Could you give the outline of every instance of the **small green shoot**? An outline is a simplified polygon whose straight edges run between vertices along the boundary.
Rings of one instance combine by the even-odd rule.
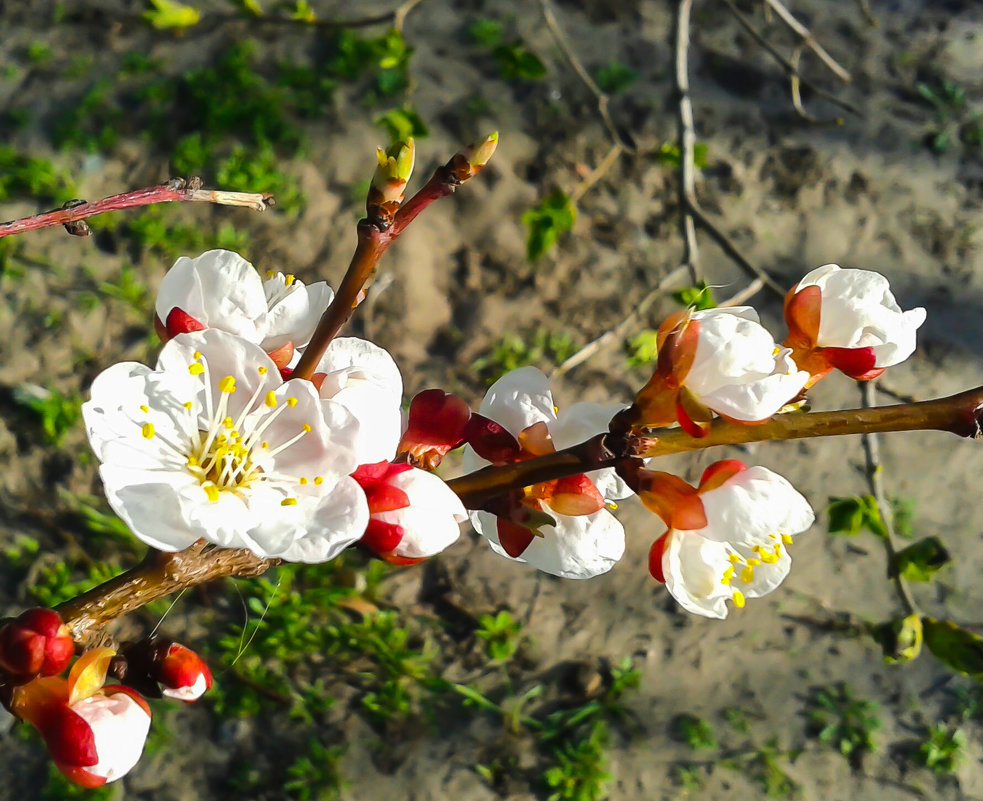
[[[607,786],[612,776],[607,771],[607,760],[605,749],[608,737],[607,726],[601,721],[596,721],[585,738],[559,743],[551,753],[554,764],[543,773],[543,780],[550,792],[547,801],[600,801],[608,796]]]
[[[873,496],[865,496],[841,497],[831,497],[827,511],[830,533],[854,536],[866,529],[877,536],[886,537],[887,533],[882,520],[876,501]]]
[[[560,234],[571,230],[577,217],[576,207],[568,196],[561,191],[557,190],[543,198],[538,206],[525,212],[522,216],[522,222],[528,227],[527,240],[527,256],[530,261],[536,261],[555,245]]]
[[[967,739],[961,729],[951,728],[944,723],[940,722],[929,727],[916,753],[918,763],[938,774],[943,775],[954,773],[965,758]]]
[[[474,633],[477,637],[485,642],[488,659],[498,662],[505,662],[514,655],[519,646],[521,639],[521,623],[513,618],[507,610],[501,610],[495,615],[483,614],[479,620],[480,626]]]
[[[420,138],[425,137],[430,133],[428,128],[418,113],[409,104],[402,107],[393,109],[376,118],[375,124],[387,131],[391,144],[405,141],[411,138]]]
[[[660,148],[656,156],[659,162],[665,165],[677,168],[681,165],[681,152],[678,145],[670,143],[664,143]],[[698,142],[694,145],[693,156],[693,162],[695,167],[699,169],[704,169],[708,163],[708,145],[702,142]]]
[[[674,292],[670,295],[676,302],[683,306],[697,311],[715,308],[716,304],[712,295],[712,289],[705,281],[701,281],[698,285],[687,287]]]
[[[672,724],[672,733],[675,738],[687,744],[692,750],[711,750],[717,748],[717,741],[712,724],[706,720],[690,714],[683,714],[676,717]]]
[[[628,88],[638,78],[638,73],[623,63],[616,61],[611,61],[606,65],[595,69],[593,75],[594,79],[601,90],[610,95],[618,94]]]
[[[554,364],[560,364],[576,352],[576,345],[568,334],[551,332],[539,327],[528,340],[519,334],[507,334],[495,345],[491,354],[475,359],[470,368],[490,385],[504,374],[520,367],[547,362]]]
[[[468,38],[474,43],[480,46],[491,49],[497,46],[502,42],[503,34],[503,29],[501,23],[491,19],[482,18],[477,20],[470,25],[467,30]]]
[[[918,541],[896,553],[891,568],[892,575],[899,575],[910,581],[925,582],[931,581],[937,572],[946,566],[951,560],[951,556],[948,550],[938,537],[933,536]]]
[[[520,41],[498,45],[492,52],[498,64],[500,77],[505,80],[514,81],[528,81],[541,79],[547,74],[547,70],[541,59]]]
[[[53,389],[46,388],[33,384],[22,384],[14,389],[13,398],[18,404],[33,413],[39,420],[47,442],[54,445],[59,444],[67,432],[77,424],[81,416],[81,398],[78,394],[65,395]]]
[[[341,759],[347,747],[343,745],[326,746],[317,739],[312,739],[308,745],[308,752],[297,758],[287,769],[289,779],[282,787],[290,797],[303,801],[333,801],[340,798],[342,791],[347,785],[342,776],[340,768]]]
[[[817,689],[810,697],[807,710],[808,725],[811,733],[821,741],[836,750],[849,760],[854,769],[860,767],[864,755],[877,749],[873,733],[880,727],[880,720],[876,715],[877,707],[874,703],[855,696],[846,684],[840,683],[828,688]]]
[[[148,0],[151,8],[143,13],[143,18],[158,30],[179,29],[191,27],[197,24],[200,19],[200,12],[192,7],[173,0]]]

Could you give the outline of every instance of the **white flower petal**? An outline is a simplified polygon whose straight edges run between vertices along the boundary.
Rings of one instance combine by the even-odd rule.
[[[805,498],[783,477],[764,467],[754,466],[737,473],[721,486],[700,494],[708,522],[707,526],[694,532],[711,540],[745,546],[771,546],[780,540],[782,534],[793,535],[808,529],[814,521],[815,515]]]
[[[397,510],[375,514],[372,518],[404,527],[403,537],[395,551],[398,556],[410,558],[425,558],[440,552],[457,540],[460,534],[460,524],[468,519],[467,511],[456,494],[437,475],[416,468],[394,475],[388,483],[407,494],[411,506]]]
[[[99,761],[96,765],[84,768],[87,773],[104,778],[109,782],[117,780],[129,772],[139,760],[149,731],[151,718],[135,699],[123,692],[117,692],[110,695],[97,694],[71,705],[71,710],[85,721],[91,729]]]
[[[662,567],[667,589],[679,604],[689,612],[711,618],[724,619],[728,613],[726,601],[732,598],[733,588],[722,580],[731,564],[728,557],[731,552],[726,545],[706,539],[691,532],[672,531],[663,553]]]
[[[218,328],[258,344],[265,335],[267,324],[267,304],[261,278],[251,264],[236,253],[224,250],[211,250],[194,259],[180,257],[161,281],[156,302],[156,314],[165,323],[172,308],[178,307],[207,327]]]
[[[517,435],[524,429],[538,422],[543,421],[550,425],[555,423],[557,419],[553,398],[549,388],[549,382],[544,373],[535,367],[523,367],[509,372],[496,381],[488,390],[479,409],[480,414],[500,424],[513,435]]]
[[[512,560],[527,563],[544,572],[564,578],[587,579],[607,572],[623,557],[625,545],[624,527],[609,511],[601,510],[591,515],[569,516],[549,512],[557,521],[557,526],[543,526],[543,537],[535,536],[520,558]],[[497,531],[497,517],[479,510],[470,515],[475,529],[489,540],[492,548],[498,554],[511,559],[500,546]]]
[[[277,273],[263,283],[268,309],[266,335],[261,344],[265,351],[272,351],[290,341],[298,349],[307,345],[320,318],[335,295],[325,282],[317,282],[308,286],[296,279],[291,279],[287,284],[287,277],[281,273]]]
[[[291,562],[320,563],[333,559],[344,549],[358,540],[364,534],[369,518],[368,507],[364,492],[354,479],[346,477],[338,482],[330,493],[324,495],[311,518],[306,533],[283,552],[274,555]]]
[[[369,341],[353,337],[341,337],[332,340],[317,366],[314,372],[328,374],[335,388],[340,389],[355,380],[370,381],[378,384],[389,392],[397,404],[401,403],[402,393],[402,378],[398,367],[390,354],[384,349]],[[322,390],[322,397],[331,397],[325,395]]]

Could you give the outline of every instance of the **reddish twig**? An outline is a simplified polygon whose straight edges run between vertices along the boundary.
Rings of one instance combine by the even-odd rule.
[[[245,207],[260,211],[264,211],[275,202],[271,194],[232,192],[218,190],[202,189],[200,179],[192,178],[187,181],[176,177],[165,184],[114,195],[93,203],[80,200],[69,201],[60,209],[0,224],[0,238],[62,224],[73,235],[87,236],[92,232],[83,221],[85,218],[108,212],[167,202],[207,202],[221,205]]]

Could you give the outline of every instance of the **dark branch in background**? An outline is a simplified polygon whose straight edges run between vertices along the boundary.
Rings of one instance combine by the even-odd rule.
[[[887,571],[892,580],[906,615],[917,614],[918,609],[906,580],[899,571],[894,569],[897,552],[893,510],[885,490],[883,469],[880,459],[878,436],[874,433],[869,432],[862,435],[868,482],[876,503],[884,529],[884,535],[881,539],[885,549],[888,563]],[[863,408],[873,408],[876,403],[876,381],[861,382],[861,395]]]
[[[108,212],[167,202],[207,202],[220,205],[246,207],[259,211],[264,211],[275,202],[271,194],[231,192],[201,188],[201,181],[197,178],[184,179],[176,177],[165,184],[115,195],[93,203],[82,200],[71,200],[60,209],[0,224],[0,238],[62,224],[71,235],[87,236],[92,233],[83,219]]]

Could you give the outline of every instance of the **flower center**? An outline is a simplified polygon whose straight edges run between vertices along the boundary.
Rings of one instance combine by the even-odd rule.
[[[196,478],[210,501],[217,501],[222,492],[231,492],[243,498],[242,493],[258,482],[282,489],[286,497],[280,503],[284,506],[297,505],[296,489],[310,483],[307,477],[287,475],[275,469],[274,457],[299,441],[312,430],[312,425],[304,421],[296,433],[273,445],[265,436],[270,427],[284,411],[297,406],[297,398],[278,399],[272,390],[264,391],[264,382],[260,382],[234,420],[229,411],[231,399],[237,390],[235,375],[227,375],[217,382],[214,393],[207,361],[200,351],[196,351],[188,369],[190,374],[201,379],[203,387],[203,415],[195,411],[195,403],[190,400],[182,404],[188,415],[197,416],[198,431],[182,444],[170,443],[155,431],[152,422],[144,423],[142,434],[148,439],[156,437],[185,460],[186,470]],[[269,372],[264,365],[256,368],[261,377]],[[312,484],[321,485],[324,477],[314,476]],[[278,427],[277,434],[282,436],[282,427]]]
[[[730,564],[723,572],[720,581],[722,585],[731,586],[735,579],[747,586],[754,581],[755,568],[767,569],[768,566],[776,564],[782,556],[782,547],[790,545],[792,541],[792,537],[786,534],[768,534],[769,539],[774,542],[769,546],[754,545],[751,550],[756,556],[746,558],[737,553],[732,553],[728,556]],[[744,594],[740,589],[732,589],[732,600],[737,608],[742,608],[746,602]]]

